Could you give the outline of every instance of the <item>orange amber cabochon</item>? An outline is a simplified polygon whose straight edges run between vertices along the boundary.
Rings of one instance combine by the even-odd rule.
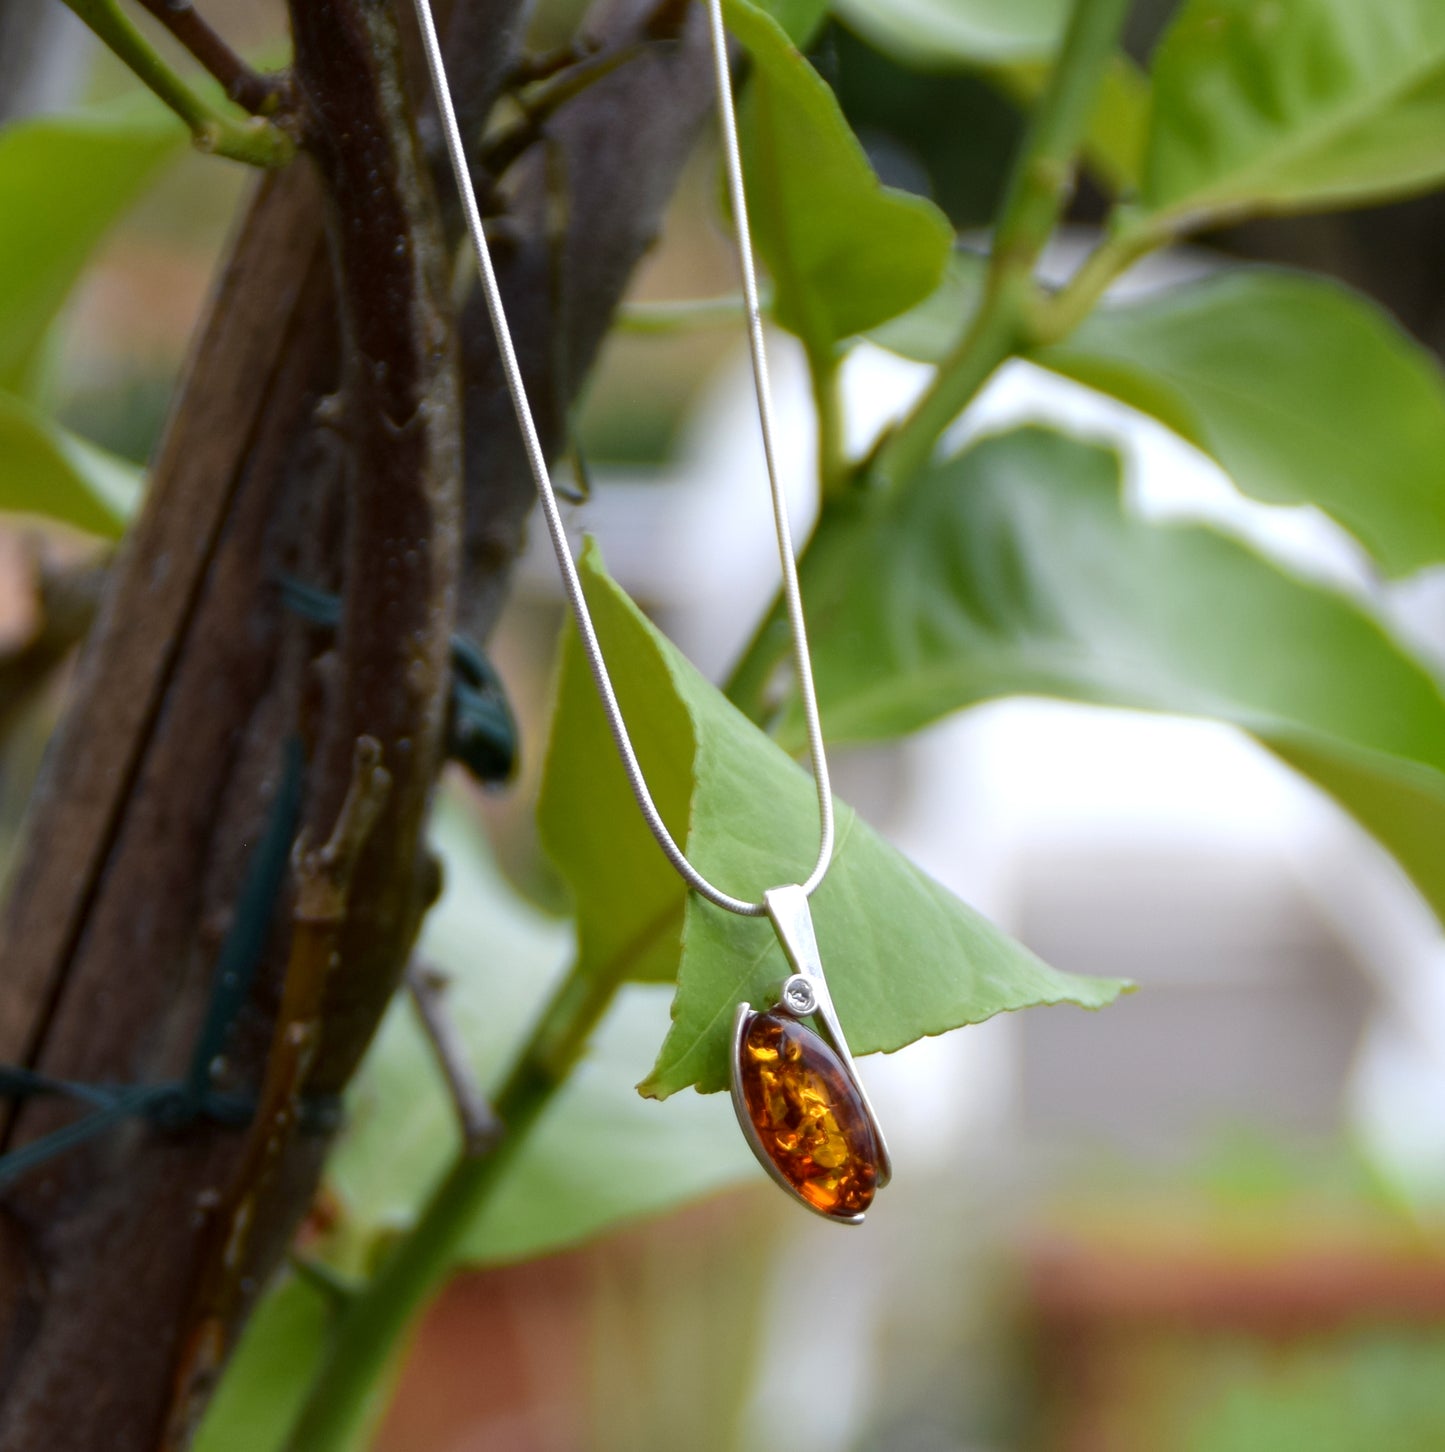
[[[871,1121],[860,1094],[839,1056],[816,1032],[783,1013],[756,1014],[747,1025],[739,1050],[738,1074],[748,1114],[764,1152],[798,1194],[821,1213],[847,1218],[862,1214],[872,1202],[878,1178],[880,1156]]]

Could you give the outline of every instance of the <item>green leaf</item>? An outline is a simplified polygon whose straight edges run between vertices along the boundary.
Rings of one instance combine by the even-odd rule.
[[[1154,112],[1147,154],[1143,200],[1146,207],[1197,224],[1204,218],[1354,205],[1424,190],[1445,178],[1445,5],[1427,0],[1187,0],[1155,52]]]
[[[638,984],[622,990],[580,1064],[509,1166],[507,1175],[473,1227],[460,1259],[473,1265],[539,1256],[575,1244],[618,1224],[668,1210],[750,1176],[754,1167],[727,1103],[688,1096],[668,1106],[648,1105],[632,1089],[668,1024],[668,988]],[[447,1004],[483,1086],[500,1078],[572,953],[568,925],[543,918],[509,891],[490,859],[485,842],[460,799],[447,798],[433,826],[433,838],[445,864],[445,892],[425,924],[421,954],[448,974]],[[328,1182],[347,1212],[341,1255],[364,1261],[377,1236],[405,1228],[459,1147],[454,1111],[409,1002],[400,998],[390,1011],[349,1098],[349,1124],[328,1166]],[[583,952],[623,951],[600,921],[591,920]],[[586,960],[602,973],[609,967],[594,956]]]
[[[1331,794],[1362,826],[1384,844],[1431,905],[1439,918],[1445,923],[1445,854],[1440,851],[1441,834],[1445,827],[1445,789],[1435,768],[1422,770],[1412,761],[1356,760],[1311,743],[1274,744],[1277,756]]]
[[[831,0],[756,0],[757,7],[777,21],[795,46],[805,48],[811,43],[827,19]]]
[[[940,364],[949,356],[969,326],[982,300],[987,273],[987,257],[958,248],[950,257],[943,279],[929,296],[905,313],[870,331],[868,336],[871,341],[892,352],[915,361]]]
[[[1068,14],[1070,0],[834,0],[834,12],[848,25],[878,49],[918,69],[1012,65],[1046,59],[1056,52]]]
[[[577,927],[577,950],[582,970],[611,980],[673,982],[683,926],[683,900],[674,874],[640,816],[609,739],[606,751],[584,749],[579,743],[598,746],[597,727],[606,731],[591,674],[571,653],[564,653],[537,812],[539,836],[548,856],[570,886]],[[686,707],[647,653],[633,652],[608,661],[614,685],[627,705],[629,725],[635,713],[649,721],[653,740],[645,761],[647,780],[655,804],[676,841],[685,839],[692,788],[692,724]]]
[[[288,1272],[271,1287],[254,1311],[194,1441],[194,1452],[279,1452],[304,1399],[311,1370],[320,1362],[330,1322],[330,1309],[323,1291],[302,1277]]]
[[[801,338],[815,364],[830,361],[839,343],[908,309],[937,287],[953,245],[952,227],[940,211],[922,198],[881,186],[829,87],[790,43],[782,26],[744,0],[727,0],[729,30],[748,50],[754,63],[750,92],[741,121],[752,233],[774,279],[776,321]]]
[[[812,603],[814,660],[824,721],[834,739],[861,741],[896,736],[976,702],[1021,693],[1208,717],[1240,726],[1331,792],[1389,847],[1445,919],[1445,878],[1437,849],[1445,824],[1445,701],[1439,683],[1367,611],[1341,594],[1292,576],[1230,537],[1201,525],[1153,525],[1125,513],[1117,458],[1109,450],[1028,428],[992,439],[934,468],[837,543],[851,589]]]
[[[979,70],[1016,103],[1032,106],[1048,81],[1068,16],[1069,0],[838,0],[834,7],[842,20],[871,44],[904,65],[923,71]],[[1114,191],[1134,190],[1140,180],[1149,109],[1149,82],[1126,56],[1118,55],[1106,70],[1084,147],[1092,171]]]
[[[0,129],[0,387],[23,392],[40,342],[98,241],[132,203],[163,162],[183,151],[187,140],[184,126],[151,97],[144,95],[102,108],[24,120]]]
[[[1398,576],[1445,557],[1445,376],[1437,359],[1405,334],[1383,310],[1347,289],[1322,279],[1265,270],[1242,270],[1098,311],[1065,342],[1030,355],[1036,361],[1151,414],[1217,460],[1243,492],[1269,503],[1317,505],[1360,539],[1385,571]]]
[[[142,470],[70,433],[21,400],[0,391],[0,510],[39,514],[99,535],[117,537],[138,503],[142,484]]]
[[[840,803],[835,862],[813,900],[817,932],[837,1007],[855,1053],[885,1051],[1008,1010],[1058,1001],[1101,1007],[1120,992],[1120,982],[1057,974],[918,870]],[[673,825],[687,822],[686,853],[705,875],[735,894],[757,899],[769,887],[800,880],[810,870],[817,851],[817,798],[809,775],[725,700],[645,618],[603,571],[594,547],[583,558],[584,585],[626,718],[650,783],[673,802]],[[630,799],[594,692],[568,689],[588,676],[574,633],[564,646],[563,683],[548,771],[581,761],[566,800],[550,786],[545,818],[551,842],[565,830],[569,849],[562,867],[580,900],[593,896],[592,876],[611,877],[618,857],[637,862],[639,882],[610,901],[609,944],[645,943],[661,935],[658,897],[665,891],[674,905],[665,936],[679,978],[671,1029],[642,1093],[661,1099],[691,1085],[706,1093],[726,1088],[731,1018],[740,999],[762,1003],[787,973],[771,924],[725,912],[687,891],[649,838]],[[678,815],[675,794],[687,782],[691,809]],[[585,958],[593,916],[578,924]],[[652,850],[649,864],[635,856],[644,843]],[[603,964],[600,969],[622,977],[626,967]]]

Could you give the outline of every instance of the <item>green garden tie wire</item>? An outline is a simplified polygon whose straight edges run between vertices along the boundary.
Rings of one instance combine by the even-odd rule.
[[[212,1069],[250,992],[269,935],[274,907],[285,883],[302,803],[304,760],[299,741],[292,737],[285,745],[282,774],[265,831],[249,859],[232,923],[218,955],[206,1014],[184,1079],[151,1085],[91,1084],[57,1078],[18,1066],[0,1066],[0,1099],[64,1098],[89,1107],[91,1113],[0,1157],[0,1186],[15,1181],[29,1171],[102,1134],[125,1120],[141,1119],[165,1130],[179,1130],[201,1120],[239,1129],[249,1123],[256,1106],[250,1096],[218,1091],[211,1084]],[[308,1101],[301,1120],[307,1128],[320,1131],[333,1127],[339,1118],[339,1101],[328,1096]]]

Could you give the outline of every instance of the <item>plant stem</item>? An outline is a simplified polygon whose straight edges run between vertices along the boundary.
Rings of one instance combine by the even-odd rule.
[[[1137,260],[1170,240],[1171,232],[1152,224],[1127,224],[1114,231],[1091,253],[1067,284],[1051,297],[1039,300],[1031,317],[1030,342],[1035,345],[1044,345],[1060,341],[1074,331],[1089,315],[1112,283]]]
[[[502,1128],[473,1074],[461,1033],[452,1018],[445,1001],[446,975],[414,958],[407,968],[406,986],[447,1087],[462,1134],[464,1151],[476,1159],[487,1153],[502,1135]]]
[[[287,164],[295,154],[296,144],[287,133],[269,121],[255,117],[242,120],[224,115],[199,96],[176,74],[114,0],[64,0],[67,4],[143,83],[188,125],[197,148],[256,166],[269,168]]]
[[[781,596],[777,594],[722,688],[728,699],[755,724],[761,724],[767,712],[767,687],[780,660],[788,648],[790,638],[789,627]],[[800,567],[806,560],[810,546],[805,546],[800,556]]]
[[[291,1452],[348,1452],[365,1426],[377,1390],[413,1319],[457,1264],[458,1253],[477,1216],[582,1053],[593,1031],[613,999],[618,980],[577,964],[563,981],[522,1049],[497,1098],[495,1110],[505,1132],[493,1152],[479,1158],[460,1153],[417,1219],[372,1280],[345,1309],[287,1446]]]
[[[1044,303],[1032,271],[1056,225],[1070,193],[1073,163],[1085,134],[1099,84],[1114,53],[1130,0],[1075,0],[1062,48],[1016,162],[996,233],[984,297],[967,330],[911,413],[883,439],[863,471],[859,493],[875,495],[901,487],[928,462],[942,433],[973,399],[1003,362],[1034,338],[1034,317]],[[788,642],[785,618],[776,599],[724,686],[731,701],[757,722],[767,711],[766,687]],[[830,552],[831,539],[848,514],[829,510],[825,495],[823,512],[799,564],[806,581],[813,556]]]
[[[843,419],[839,386],[840,382],[841,359],[835,356],[824,359],[811,359],[809,368],[818,432],[818,474],[820,503],[835,496],[848,487],[850,472],[844,444]]]
[[[1021,346],[1025,331],[1024,320],[1038,292],[1030,273],[1013,268],[992,271],[985,297],[967,332],[907,417],[882,441],[869,470],[871,485],[886,491],[900,487],[927,463],[944,431],[978,394],[999,367]]]
[[[220,83],[229,99],[254,115],[268,115],[279,105],[284,85],[284,78],[263,75],[248,65],[196,10],[190,0],[140,0],[140,4],[182,44],[196,60]]]
[[[996,234],[993,258],[995,268],[1031,268],[1051,235],[1070,196],[1075,160],[1085,135],[1102,79],[1115,50],[1131,0],[1075,0],[1056,65],[1032,121],[1013,171]]]
[[[629,302],[622,305],[615,314],[614,326],[618,331],[638,335],[668,335],[701,327],[720,326],[736,326],[746,310],[742,293],[730,293],[711,297],[692,299]],[[771,309],[771,294],[765,287],[760,302],[765,316]]]
[[[1114,53],[1130,0],[1075,0],[1060,54],[1016,161],[996,232],[984,302],[970,329],[940,368],[933,385],[876,454],[872,471],[875,484],[895,488],[927,463],[941,434],[1023,339],[1038,294],[1032,271],[1070,196],[1075,159],[1088,124],[1100,81]]]

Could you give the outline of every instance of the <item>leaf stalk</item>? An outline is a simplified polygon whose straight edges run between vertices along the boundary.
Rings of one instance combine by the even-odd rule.
[[[1134,224],[1119,227],[1094,249],[1067,284],[1051,296],[1038,298],[1032,313],[1028,339],[1032,346],[1044,346],[1061,341],[1069,335],[1089,316],[1113,282],[1143,256],[1170,241],[1172,233],[1153,225]]]
[[[834,354],[826,359],[812,359],[809,369],[818,431],[818,476],[820,501],[834,498],[850,486],[850,469],[845,447],[843,414],[840,390],[841,357]]]

